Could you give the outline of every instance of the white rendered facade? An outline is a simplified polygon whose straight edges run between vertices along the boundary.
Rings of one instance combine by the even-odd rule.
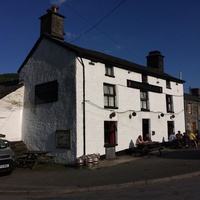
[[[142,72],[137,72],[122,68],[113,65],[114,72],[114,76],[105,76],[105,64],[103,60],[95,62],[91,65],[91,60],[80,56],[75,53],[70,48],[66,48],[48,39],[43,38],[28,58],[19,72],[20,78],[24,83],[25,87],[24,98],[24,106],[22,126],[22,138],[29,148],[37,150],[47,150],[56,156],[57,162],[66,163],[74,163],[76,158],[85,154],[99,153],[103,156],[106,152],[105,139],[105,122],[113,121],[116,122],[115,149],[116,152],[124,150],[130,147],[130,144],[135,143],[138,135],[142,135],[144,131],[143,122],[148,122],[147,128],[152,140],[162,142],[163,138],[168,141],[168,124],[174,124],[173,131],[176,132],[179,130],[183,132],[185,127],[184,118],[183,85],[181,82],[170,81],[171,88],[167,88],[165,79],[151,75],[147,75],[148,84],[162,88],[162,93],[149,91],[148,94],[149,111],[141,111],[140,89],[129,87],[127,85],[127,80],[142,83]],[[47,83],[53,81],[58,81],[58,100],[54,102],[39,104],[35,104],[35,86],[39,84]],[[115,101],[117,108],[105,108],[104,95],[104,83],[114,85],[116,92]],[[71,144],[70,148],[62,148],[56,147],[56,130],[71,130]],[[166,105],[166,95],[171,95],[173,102],[173,112],[167,112]],[[110,118],[111,112],[115,112],[115,117]],[[130,115],[136,111],[136,116]],[[164,117],[160,117],[161,113],[163,113]],[[174,118],[170,117],[174,114]]]

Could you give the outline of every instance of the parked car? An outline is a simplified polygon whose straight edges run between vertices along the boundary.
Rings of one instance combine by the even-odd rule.
[[[16,164],[14,156],[14,152],[10,149],[9,144],[9,142],[7,142],[4,140],[0,139],[0,174],[11,174],[14,169],[16,168]]]

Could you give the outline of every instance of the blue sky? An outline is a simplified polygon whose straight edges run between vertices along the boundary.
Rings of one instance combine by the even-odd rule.
[[[0,50],[0,74],[7,73],[16,73],[22,63],[40,35],[40,22],[39,17],[46,14],[46,10],[56,3],[59,7],[58,12],[65,16],[65,41],[86,48],[95,50],[128,60],[132,62],[146,66],[146,57],[150,51],[159,50],[165,56],[164,61],[164,69],[166,73],[178,78],[181,70],[183,79],[187,82],[184,85],[184,91],[188,92],[189,87],[196,88],[200,88],[199,74],[200,74],[200,0],[108,0],[1,0],[0,25],[1,25],[0,40],[1,47]],[[101,20],[117,6],[122,2],[124,2],[100,23],[88,33],[79,38],[84,33]]]

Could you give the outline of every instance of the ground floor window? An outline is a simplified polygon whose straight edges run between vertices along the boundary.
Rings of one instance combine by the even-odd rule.
[[[113,121],[104,121],[104,141],[105,145],[116,145],[117,143],[117,122]]]

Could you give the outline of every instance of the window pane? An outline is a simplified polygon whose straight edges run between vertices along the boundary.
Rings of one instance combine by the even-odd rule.
[[[114,97],[109,97],[109,106],[114,106],[112,107],[116,106],[114,104]]]
[[[104,96],[104,106],[109,106],[108,103],[108,97],[106,96]]]
[[[104,94],[108,94],[109,93],[109,89],[108,86],[104,85]]]
[[[115,90],[115,86],[113,85],[104,84],[104,106],[116,107],[115,106],[115,95],[116,97]]]
[[[105,68],[105,74],[109,76],[114,76],[114,70],[113,66],[109,65],[106,65]]]
[[[114,87],[110,86],[109,89],[109,94],[115,95],[114,94]]]

